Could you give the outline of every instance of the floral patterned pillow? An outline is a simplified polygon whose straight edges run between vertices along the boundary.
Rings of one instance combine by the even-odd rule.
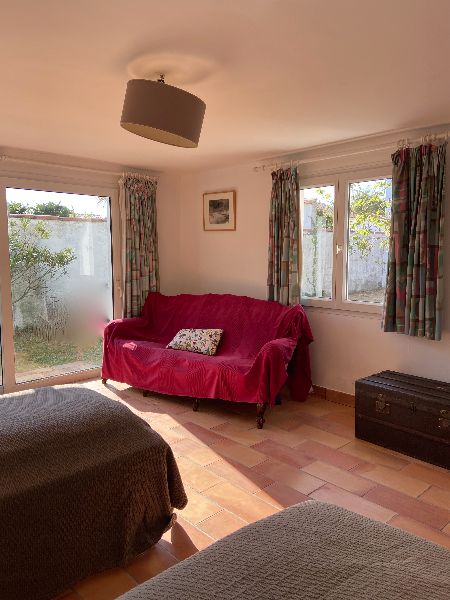
[[[167,348],[182,350],[205,354],[211,356],[215,354],[223,333],[223,329],[181,329],[167,346]]]

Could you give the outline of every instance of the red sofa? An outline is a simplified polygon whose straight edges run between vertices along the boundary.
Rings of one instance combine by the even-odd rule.
[[[304,401],[311,387],[311,377],[308,345],[313,339],[306,315],[301,306],[286,307],[278,303],[227,294],[186,295],[166,296],[159,293],[149,293],[141,317],[115,320],[105,327],[102,373],[103,383],[110,379],[126,383],[145,390],[166,394],[194,397],[194,410],[198,410],[198,398],[212,398],[257,404],[257,425],[262,428],[265,408],[274,404],[282,386],[287,382],[292,398]],[[224,333],[216,355],[210,356],[165,348],[178,331],[184,328],[222,328]]]

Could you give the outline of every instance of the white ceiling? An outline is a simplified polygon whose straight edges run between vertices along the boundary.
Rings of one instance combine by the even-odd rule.
[[[1,145],[57,153],[161,170],[196,168],[264,157],[320,144],[393,129],[426,126],[450,121],[450,0],[243,0],[11,0],[2,2],[0,45],[0,141]],[[155,52],[193,55],[214,63],[214,71],[201,81],[184,87],[202,98],[208,104],[199,149],[180,149],[140,138],[119,127],[128,63],[141,54]]]

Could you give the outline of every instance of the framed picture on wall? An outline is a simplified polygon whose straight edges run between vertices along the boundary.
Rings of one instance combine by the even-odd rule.
[[[215,231],[236,230],[236,194],[234,190],[230,191],[216,192],[207,193],[203,194],[203,226],[205,231]]]

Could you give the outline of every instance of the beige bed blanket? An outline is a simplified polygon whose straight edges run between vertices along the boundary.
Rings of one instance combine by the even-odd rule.
[[[250,525],[230,535],[122,596],[119,600],[450,600],[450,551],[384,524],[379,523],[340,508],[319,502],[308,501],[284,510],[279,513]]]

